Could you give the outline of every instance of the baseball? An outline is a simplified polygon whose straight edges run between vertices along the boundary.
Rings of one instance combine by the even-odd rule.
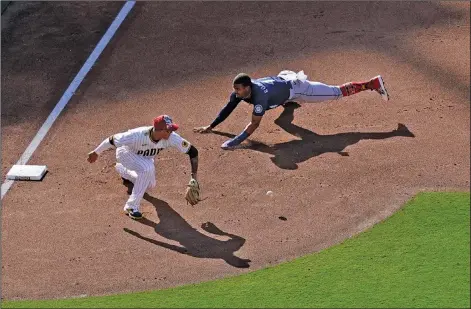
[[[274,196],[273,195],[273,192],[271,191],[267,191],[266,195],[270,197]]]

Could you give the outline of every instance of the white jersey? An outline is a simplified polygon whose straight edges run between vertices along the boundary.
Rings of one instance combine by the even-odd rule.
[[[150,158],[154,157],[162,150],[170,147],[174,147],[183,153],[187,153],[191,145],[189,142],[173,131],[167,140],[162,139],[156,142],[151,139],[151,131],[153,127],[149,127],[141,127],[129,130],[125,132],[116,134],[113,137],[114,146],[118,148],[123,148],[140,156]]]

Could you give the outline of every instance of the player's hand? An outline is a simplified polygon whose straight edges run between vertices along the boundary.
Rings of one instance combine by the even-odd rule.
[[[212,132],[212,130],[211,126],[207,125],[209,126],[197,127],[192,130],[196,133],[208,133]]]
[[[98,154],[96,152],[92,151],[93,152],[88,153],[88,156],[87,161],[90,163],[94,163],[98,158]]]
[[[221,146],[222,149],[227,150],[231,150],[233,149],[240,144],[240,142],[234,139],[230,139],[230,140],[225,141]]]

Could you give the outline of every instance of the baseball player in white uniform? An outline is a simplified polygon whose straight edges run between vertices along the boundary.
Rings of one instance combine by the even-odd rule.
[[[153,126],[148,126],[132,129],[122,133],[115,134],[106,139],[94,150],[88,154],[88,162],[94,163],[102,152],[111,148],[116,148],[116,169],[123,179],[123,183],[129,182],[133,184],[132,192],[124,207],[124,211],[133,219],[139,219],[143,216],[139,210],[141,201],[147,189],[155,187],[156,181],[154,161],[154,157],[164,149],[171,147],[178,149],[182,153],[189,154],[191,166],[191,179],[197,179],[198,159],[198,150],[186,140],[175,132],[178,128],[177,124],[173,123],[171,118],[167,115],[162,115],[157,117],[153,121]]]

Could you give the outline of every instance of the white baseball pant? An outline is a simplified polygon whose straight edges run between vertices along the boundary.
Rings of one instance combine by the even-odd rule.
[[[306,102],[318,102],[332,100],[336,100],[343,97],[340,87],[336,86],[329,85],[318,82],[313,82],[308,80],[302,81],[296,80],[298,81],[292,81],[292,85],[293,87],[290,91],[290,100],[296,99],[305,101]]]
[[[134,184],[132,192],[124,207],[124,210],[132,209],[135,211],[139,211],[140,203],[146,191],[151,188],[155,187],[156,184],[154,158],[152,157],[149,158],[138,155],[130,151],[123,147],[119,147],[116,151],[116,156],[117,162],[115,167],[118,173],[124,178],[130,181]]]
[[[342,93],[339,86],[334,86],[325,84],[318,82],[309,81],[303,71],[296,73],[293,71],[287,70],[279,72],[278,76],[286,80],[291,81],[292,87],[290,90],[290,96],[289,100],[298,99],[308,102],[318,102],[331,100],[335,100],[343,97]]]

